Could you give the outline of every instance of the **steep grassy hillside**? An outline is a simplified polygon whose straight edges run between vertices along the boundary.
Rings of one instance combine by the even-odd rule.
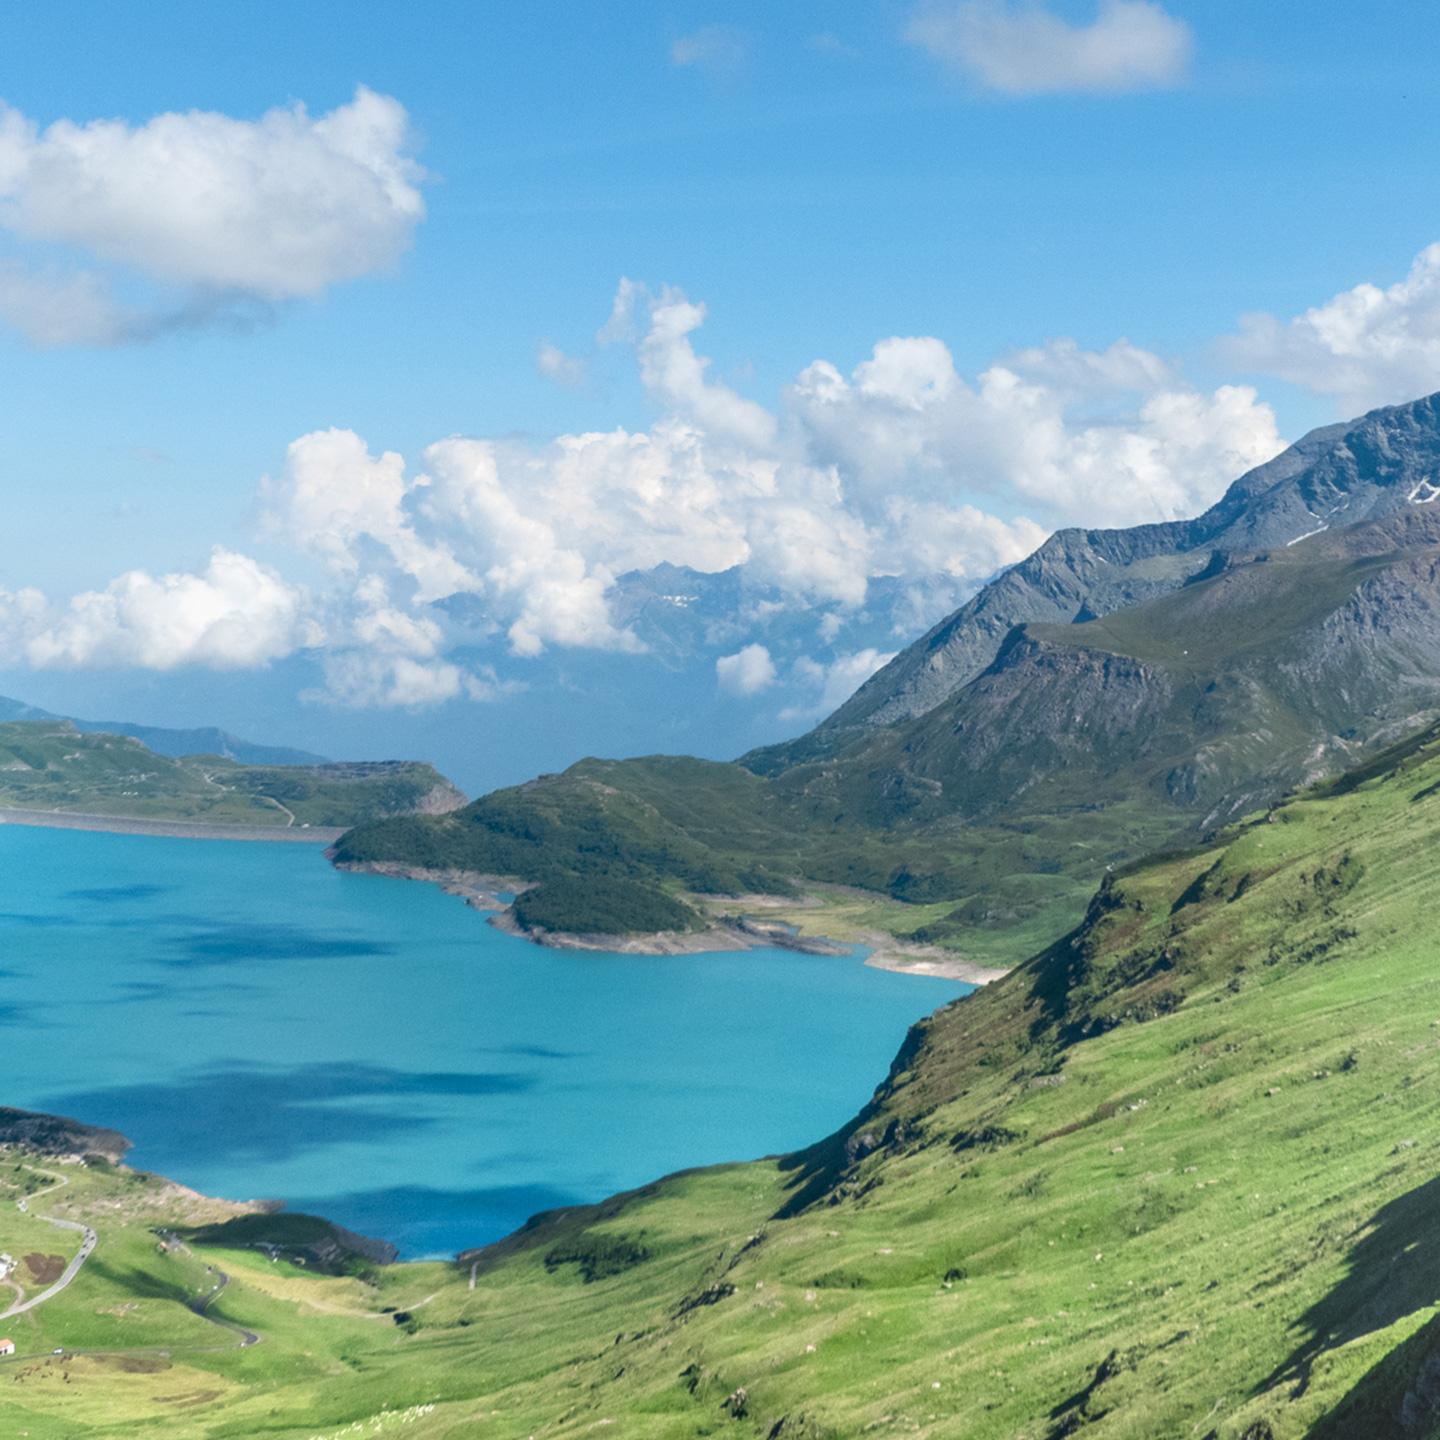
[[[452,1437],[822,1437],[917,1435],[957,1440],[1139,1440],[1190,1435],[1218,1440],[1412,1440],[1440,1433],[1440,1205],[1440,973],[1432,875],[1440,834],[1440,729],[1403,743],[1364,769],[1229,829],[1208,846],[1110,874],[1075,931],[999,983],[942,1010],[914,1031],[870,1107],[836,1135],[798,1156],[683,1174],[593,1208],[540,1217],[507,1241],[448,1266],[366,1266],[327,1278],[254,1249],[210,1249],[192,1228],[186,1253],[156,1246],[153,1228],[173,1226],[153,1185],[107,1167],[77,1171],[87,1185],[69,1201],[101,1231],[100,1250],[64,1299],[10,1323],[23,1349],[24,1384],[0,1383],[0,1416],[34,1436],[335,1437],[357,1422],[365,1433]],[[232,1279],[211,1314],[265,1335],[261,1345],[228,1349],[182,1303],[207,1282],[195,1263],[219,1265]],[[107,1352],[62,1362],[32,1358],[58,1344]],[[0,1224],[0,1248],[39,1243]]]
[[[256,827],[342,827],[382,816],[453,808],[465,799],[428,765],[405,762],[292,766],[246,766],[218,756],[171,757],[154,753],[134,737],[77,731],[67,720],[0,723],[0,807]]]

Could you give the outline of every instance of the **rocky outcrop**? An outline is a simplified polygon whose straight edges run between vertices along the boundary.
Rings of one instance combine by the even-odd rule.
[[[447,780],[436,784],[415,803],[414,813],[427,815],[446,814],[463,807],[469,801],[463,793]]]
[[[95,1127],[64,1117],[0,1107],[0,1145],[15,1145],[49,1156],[81,1158],[87,1155],[98,1155],[117,1164],[132,1147],[132,1142],[119,1132]]]

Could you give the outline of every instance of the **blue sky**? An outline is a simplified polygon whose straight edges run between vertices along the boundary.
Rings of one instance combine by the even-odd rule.
[[[253,650],[257,667],[305,648],[362,649],[355,614],[399,613],[445,634],[384,643],[434,672],[454,638],[427,608],[437,596],[373,523],[351,525],[338,561],[331,520],[299,543],[299,511],[259,481],[283,476],[290,442],[332,428],[357,434],[371,459],[393,450],[419,475],[426,446],[458,434],[514,444],[501,487],[522,506],[565,507],[548,447],[553,437],[599,431],[644,435],[669,418],[697,427],[738,513],[754,499],[733,476],[760,462],[796,472],[784,513],[727,525],[725,492],[682,545],[652,513],[653,543],[551,536],[534,573],[576,561],[589,588],[642,561],[746,562],[802,605],[851,607],[866,574],[899,572],[923,521],[895,519],[895,496],[945,508],[954,550],[913,564],[979,579],[1059,523],[1122,523],[1200,508],[1239,468],[1315,423],[1440,386],[1440,291],[1427,273],[1342,340],[1288,322],[1363,283],[1395,287],[1440,231],[1434,158],[1440,151],[1440,10],[1417,2],[1350,7],[1223,0],[1046,4],[563,4],[56,4],[0,13],[0,98],[35,127],[206,112],[249,126],[270,109],[304,104],[311,119],[350,105],[360,84],[402,109],[424,212],[374,239],[374,264],[324,257],[328,280],[263,279],[209,313],[211,286],[148,240],[115,250],[114,209],[97,211],[53,164],[44,203],[0,189],[0,259],[23,278],[85,275],[135,312],[199,304],[202,319],[132,342],[0,329],[7,510],[0,590],[40,589],[54,613],[24,622],[48,635],[76,594],[102,593],[120,573],[201,574],[221,544],[306,592],[288,640]],[[993,455],[1020,412],[986,410],[992,438],[967,449],[975,417],[963,408],[918,434],[885,429],[853,373],[887,337],[935,337],[970,401],[996,363],[1064,338],[1099,356],[1123,336],[1168,370],[1164,378],[1060,381],[1054,352],[1018,368],[1062,433],[1030,471]],[[203,672],[245,660],[216,642],[155,651],[128,634],[24,650],[12,668],[42,672],[51,694],[76,670]],[[493,616],[496,675],[525,658],[529,581],[484,579],[498,562],[454,542],[454,562]],[[646,345],[676,313],[668,284],[706,312],[651,368],[709,356],[703,392],[645,372]],[[1048,68],[996,80],[1007,26],[1042,17],[1068,27]],[[786,546],[825,549],[814,527],[849,526],[826,573],[763,557],[761,530],[789,523],[806,509]],[[925,395],[885,391],[886,423],[953,384],[933,351],[891,356]],[[534,644],[634,650],[596,611],[587,622],[545,621]],[[1210,446],[1135,421],[1155,394],[1193,400]],[[817,358],[850,381],[841,412],[829,398],[823,423],[788,391]],[[621,276],[649,286],[635,301],[627,340],[597,344]],[[1108,22],[1107,46],[1144,27],[1138,77],[1085,44]],[[318,212],[260,214],[254,249],[285,223],[348,223]],[[1153,450],[1153,469],[1105,471],[1137,432]],[[431,552],[463,525],[456,512],[412,525]],[[1255,386],[1252,408],[1214,418],[1218,386]],[[1265,336],[1226,346],[1247,311],[1276,317]],[[154,209],[190,205],[182,166]],[[536,368],[543,341],[563,351],[560,382]],[[845,492],[838,506],[813,498],[827,474]],[[345,704],[374,702],[374,685],[352,686]],[[378,574],[386,601],[353,596]],[[430,492],[410,491],[403,506],[417,515]]]

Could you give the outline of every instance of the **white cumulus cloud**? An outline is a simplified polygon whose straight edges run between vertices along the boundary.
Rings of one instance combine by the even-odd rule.
[[[265,486],[274,535],[324,559],[353,596],[330,622],[346,658],[332,666],[331,689],[348,703],[419,703],[402,696],[468,694],[483,681],[446,670],[452,610],[435,602],[463,594],[465,614],[523,659],[555,646],[635,652],[641,643],[609,610],[615,576],[667,563],[713,572],[739,565],[795,607],[861,607],[873,576],[894,576],[913,586],[972,583],[1025,556],[1059,523],[1128,523],[1190,515],[1215,499],[1232,478],[1280,450],[1273,414],[1245,387],[1196,390],[1162,359],[1124,340],[1097,352],[1064,339],[1015,353],[970,380],[958,373],[948,347],[936,337],[889,337],[846,374],[830,361],[814,361],[769,409],[718,379],[693,342],[706,310],[677,290],[624,280],[598,339],[628,346],[657,415],[650,427],[563,434],[546,441],[455,436],[427,446],[412,469],[396,452],[375,453],[351,430],[317,431],[292,443],[283,472]],[[773,659],[753,644],[719,660],[716,682],[733,694],[754,694],[776,682]],[[866,652],[793,677],[819,706],[884,657]]]
[[[1020,95],[1067,93],[1117,93],[1175,85],[1185,77],[1194,40],[1188,26],[1152,0],[1102,0],[1091,22],[1074,24],[1039,3],[1009,3],[1005,0],[963,0],[952,4],[937,0],[917,8],[906,25],[905,37],[940,61],[996,91]]]
[[[1223,351],[1230,362],[1295,383],[1316,393],[1333,397],[1345,416],[1380,405],[1402,402],[1440,389],[1440,242],[1422,249],[1405,278],[1387,287],[1364,282],[1286,321],[1266,312],[1243,316],[1239,332],[1224,343]]]
[[[626,347],[655,413],[649,426],[559,434],[549,439],[450,436],[408,457],[374,449],[354,430],[331,428],[299,436],[261,490],[271,543],[318,562],[321,579],[305,590],[249,558],[220,549],[200,575],[132,573],[57,607],[29,590],[0,594],[1,647],[28,664],[257,665],[322,640],[327,699],[345,705],[409,706],[503,696],[508,686],[474,657],[494,645],[520,661],[556,647],[638,653],[642,642],[610,608],[616,576],[666,563],[711,573],[742,565],[749,583],[779,592],[772,605],[822,616],[860,614],[876,577],[916,598],[916,627],[935,617],[934,606],[1030,553],[1058,524],[1126,524],[1196,514],[1234,478],[1282,448],[1272,412],[1247,387],[1194,388],[1165,360],[1124,340],[1098,351],[1062,339],[1007,355],[972,378],[958,372],[949,348],[936,336],[887,336],[847,370],[824,358],[805,366],[770,407],[717,378],[695,341],[706,310],[678,290],[622,281],[600,342]],[[794,719],[831,709],[887,657],[870,649],[786,670]],[[781,682],[773,656],[737,627],[716,668],[717,685],[736,695],[756,695]]]
[[[703,303],[692,302],[677,288],[665,286],[657,294],[629,279],[621,279],[606,327],[600,333],[604,341],[623,335],[632,327],[636,310],[644,308],[647,320],[637,346],[641,379],[651,393],[678,414],[725,438],[762,448],[774,441],[776,419],[763,407],[708,377],[710,361],[697,355],[688,336],[703,325],[708,311]]]
[[[376,574],[363,578],[353,594],[348,620],[340,625],[321,661],[325,688],[307,694],[306,699],[352,708],[420,708],[462,697],[477,701],[494,701],[521,688],[517,682],[501,682],[492,667],[467,668],[445,657],[447,642],[444,626],[435,615],[393,605],[386,582]]]
[[[475,580],[443,537],[428,539],[418,534],[412,514],[414,492],[428,483],[423,479],[407,481],[404,458],[394,451],[372,457],[363,440],[352,431],[333,428],[304,435],[290,444],[281,478],[262,481],[262,493],[268,502],[270,529],[290,542],[321,556],[342,574],[357,575],[369,551],[378,547],[389,554],[391,562],[415,582],[417,598],[425,602],[474,587]]]
[[[758,643],[752,643],[733,654],[717,658],[715,666],[718,682],[722,690],[741,696],[751,696],[772,685],[776,678],[776,669],[768,648]]]
[[[992,365],[970,384],[956,372],[948,348],[932,337],[887,338],[846,378],[829,362],[817,361],[800,373],[789,402],[808,433],[811,453],[849,476],[852,508],[886,518],[890,546],[933,553],[939,547],[975,569],[987,549],[1001,561],[1009,535],[1028,549],[1043,536],[1038,523],[1126,524],[1191,515],[1217,498],[1230,479],[1277,453],[1282,445],[1272,410],[1248,387],[1222,386],[1209,393],[1186,385],[1158,358],[1125,343],[1104,352],[1085,352],[1068,340],[1018,353]],[[979,503],[1008,500],[1031,509],[1033,520],[998,523]],[[1114,414],[1103,420],[1075,417],[1095,412]]]
[[[538,373],[567,387],[577,387],[584,383],[587,373],[587,363],[583,358],[572,356],[548,340],[541,340],[537,346],[536,365]]]
[[[317,294],[338,282],[390,267],[408,246],[424,212],[408,117],[400,102],[361,86],[349,103],[314,117],[300,104],[274,109],[253,121],[202,111],[162,114],[136,126],[121,120],[58,121],[44,127],[0,102],[0,226],[21,248],[23,256],[0,269],[0,317],[40,345],[111,344],[150,337],[170,327],[252,319],[277,303]],[[138,279],[151,285],[143,300],[117,298],[116,284]],[[89,259],[79,269],[63,266],[56,256],[74,251]]]
[[[808,723],[829,714],[853,694],[857,688],[892,659],[896,652],[884,652],[868,647],[859,651],[838,656],[827,664],[803,656],[792,668],[792,679],[796,687],[807,698],[779,712],[782,720]]]
[[[52,606],[36,590],[0,591],[0,654],[37,668],[131,666],[163,671],[194,664],[222,669],[258,667],[323,639],[319,625],[307,615],[303,594],[270,569],[248,557],[217,546],[204,572],[154,575],[138,570],[123,573],[102,590],[79,593],[62,606]]]

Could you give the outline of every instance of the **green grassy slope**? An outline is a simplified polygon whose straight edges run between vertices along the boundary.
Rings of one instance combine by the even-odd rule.
[[[64,720],[0,723],[0,808],[58,810],[121,817],[263,827],[345,826],[431,804],[458,804],[464,800],[431,766],[408,762],[290,766],[247,766],[216,756],[169,757],[157,754],[132,737],[78,731]]]
[[[118,1211],[114,1187],[142,1186],[120,1170],[85,1171],[105,1263],[17,1336],[31,1353],[58,1344],[120,1347],[130,1335],[176,1347],[153,1373],[97,1357],[15,1387],[0,1377],[0,1416],[36,1436],[337,1437],[348,1424],[420,1437],[829,1437],[921,1435],[956,1440],[1151,1440],[1157,1436],[1399,1439],[1440,1433],[1432,1375],[1440,1362],[1440,924],[1432,879],[1440,832],[1440,731],[1430,731],[1353,774],[1224,832],[1209,846],[1112,873],[1076,930],[1012,974],[917,1026],[872,1104],[849,1126],[801,1155],[680,1175],[594,1208],[551,1215],[457,1266],[397,1266],[326,1278],[248,1251],[191,1249],[234,1276],[222,1314],[266,1336],[248,1350],[193,1348],[196,1321],[175,1299],[196,1277],[145,1237],[159,1212]]]

